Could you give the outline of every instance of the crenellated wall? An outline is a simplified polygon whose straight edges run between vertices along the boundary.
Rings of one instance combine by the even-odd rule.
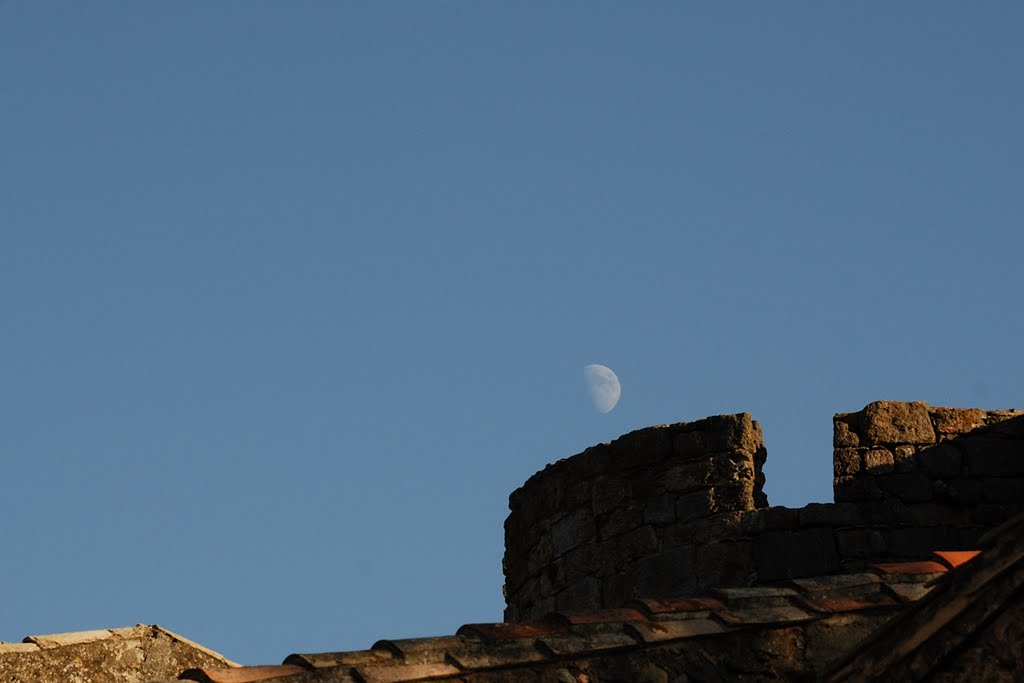
[[[970,548],[981,534],[1024,506],[1024,412],[953,409],[884,401],[870,404],[863,411],[835,416],[835,503],[815,503],[799,509],[767,506],[762,469],[766,456],[760,428],[746,413],[641,429],[545,467],[510,496],[510,514],[506,522],[505,585],[507,622],[537,619],[552,611],[619,606],[633,597],[688,595],[711,587],[741,586],[857,569],[870,559],[927,557],[932,550]]]

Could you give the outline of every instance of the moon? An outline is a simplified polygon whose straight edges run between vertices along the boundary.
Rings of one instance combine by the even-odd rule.
[[[615,407],[619,400],[621,392],[621,388],[618,378],[610,368],[599,364],[589,364],[583,368],[584,380],[594,406],[600,413],[607,413]]]

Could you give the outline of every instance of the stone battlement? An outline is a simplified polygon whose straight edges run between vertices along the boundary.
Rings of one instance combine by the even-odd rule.
[[[506,521],[505,585],[507,622],[537,619],[552,611],[618,606],[635,597],[688,595],[711,587],[741,586],[858,569],[868,560],[924,558],[933,550],[971,548],[984,532],[1024,508],[1024,412],[929,407],[924,404],[881,401],[834,418],[835,503],[815,503],[799,509],[767,506],[762,469],[766,456],[760,426],[745,413],[641,429],[547,466],[509,496],[511,513]]]

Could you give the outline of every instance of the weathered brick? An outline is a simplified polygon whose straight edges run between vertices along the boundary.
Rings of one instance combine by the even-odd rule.
[[[915,446],[904,444],[893,447],[894,471],[900,472],[913,471],[917,466],[915,455],[917,450]]]

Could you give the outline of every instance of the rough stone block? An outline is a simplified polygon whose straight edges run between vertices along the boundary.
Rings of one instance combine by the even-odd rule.
[[[755,571],[755,563],[753,555],[753,543],[748,541],[713,543],[695,548],[697,580],[701,587],[723,587],[746,586],[752,584]]]
[[[842,419],[847,417],[847,415],[836,415],[833,420],[834,431],[833,444],[835,448],[855,448],[859,446],[859,438],[856,432],[846,420]]]
[[[644,526],[601,543],[600,548],[601,554],[611,560],[618,561],[629,558],[636,558],[656,552],[658,548],[658,537],[653,528],[649,526]]]
[[[663,484],[666,490],[672,492],[686,492],[706,487],[710,482],[713,470],[711,460],[707,458],[676,464],[663,473]]]
[[[897,444],[931,444],[937,440],[931,423],[926,405],[920,401],[911,403],[888,401],[877,401],[866,406],[863,412],[863,435],[866,439],[866,445]]]
[[[587,577],[574,584],[558,593],[555,599],[556,608],[560,610],[586,610],[595,609],[601,606],[601,584],[595,577]]]
[[[857,505],[849,503],[812,503],[799,510],[799,524],[802,527],[823,526],[834,527],[851,526],[861,523],[860,509]]]
[[[994,438],[968,438],[961,440],[967,451],[966,459],[967,471],[972,476],[1024,476],[1024,441]]]
[[[592,507],[595,515],[600,515],[614,509],[626,506],[630,500],[631,494],[631,488],[628,481],[616,475],[608,475],[595,479],[592,488]]]
[[[958,549],[959,534],[955,528],[940,526],[930,526],[928,527],[909,527],[892,530],[885,533],[885,541],[890,554],[896,557],[912,559],[929,558],[934,550],[945,549]]]
[[[733,415],[725,415],[709,417],[705,421],[705,443],[710,452],[721,452],[733,450],[743,450],[752,454],[764,446],[760,426],[757,422],[753,421],[747,412]]]
[[[908,473],[894,473],[875,477],[877,484],[885,493],[893,496],[905,502],[923,502],[932,499],[932,480],[922,473],[912,472]]]
[[[862,469],[862,460],[863,456],[861,450],[856,448],[838,448],[834,450],[833,460],[835,477],[851,476],[860,473]]]
[[[530,575],[535,575],[543,568],[549,565],[554,559],[554,553],[551,534],[544,534],[541,538],[529,551],[527,555],[527,573]]]
[[[752,513],[756,515],[756,520],[754,524],[754,533],[762,533],[765,531],[775,531],[796,529],[799,524],[799,510],[780,506],[774,506],[757,510]]]
[[[727,485],[719,485],[713,488],[714,512],[731,512],[746,511],[755,509],[755,502],[753,496],[753,482],[749,480]]]
[[[903,444],[893,447],[894,471],[901,472],[912,471],[917,468],[915,456],[917,449],[915,446]]]
[[[1024,411],[1018,410],[1004,410],[1002,411],[987,411],[985,421],[987,426],[985,432],[992,435],[1015,438],[1019,439],[1024,437]]]
[[[604,577],[602,584],[602,591],[604,602],[604,606],[618,607],[624,604],[628,601],[636,598],[635,585],[634,576],[628,571]]]
[[[852,501],[854,502],[881,499],[883,494],[875,478],[866,476],[857,476],[855,477],[835,477],[834,482],[834,498],[836,502]]]
[[[976,503],[982,500],[984,490],[982,481],[978,479],[972,479],[961,478],[947,481],[946,494],[951,501],[956,503],[969,504]]]
[[[864,455],[864,469],[871,474],[879,474],[893,471],[894,461],[893,455],[889,450],[882,448],[874,448],[867,451]]]
[[[982,483],[984,493],[984,497],[987,502],[1002,503],[1011,503],[1024,504],[1024,478],[992,478],[984,479]]]
[[[870,559],[881,556],[885,551],[885,545],[883,535],[876,530],[870,529],[849,529],[836,531],[836,541],[839,554],[845,559],[850,558]]]
[[[984,425],[985,411],[978,409],[969,409],[938,407],[931,407],[929,412],[934,422],[936,431],[943,435],[963,434]]]
[[[640,560],[636,566],[636,593],[642,597],[671,597],[691,594],[696,589],[696,573],[694,569],[694,549],[682,547],[663,552],[657,555]]]
[[[917,455],[917,460],[923,469],[933,476],[947,479],[959,476],[962,470],[963,460],[960,449],[949,441],[941,444],[921,449]]]
[[[676,435],[673,441],[673,458],[683,460],[704,457],[708,452],[704,437],[703,431],[693,429],[689,429]]]
[[[821,528],[803,531],[783,532],[767,532],[755,539],[755,554],[759,582],[765,582],[832,573],[840,568],[840,560],[832,530]]]
[[[556,558],[561,556],[570,550],[594,538],[596,534],[595,521],[589,509],[575,511],[561,519],[553,525],[551,533],[553,553]]]
[[[711,490],[705,489],[677,497],[675,501],[675,515],[677,520],[684,522],[711,514],[713,509],[714,501]]]
[[[643,524],[643,510],[638,507],[627,507],[613,510],[597,519],[598,532],[601,539],[606,539],[617,536],[637,528]]]
[[[670,494],[664,494],[647,502],[643,515],[645,524],[662,526],[676,521],[676,508],[677,496]]]
[[[651,464],[662,461],[672,453],[672,435],[669,426],[658,426],[638,430],[622,436],[611,442],[614,460],[619,463],[619,467],[632,467]]]

